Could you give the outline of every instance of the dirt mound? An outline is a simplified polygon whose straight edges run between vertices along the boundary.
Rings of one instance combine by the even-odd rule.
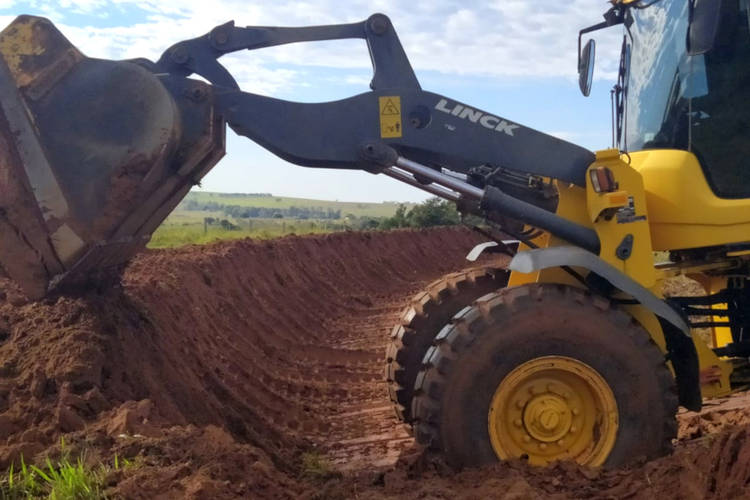
[[[301,451],[329,447],[336,462],[354,464],[364,449],[382,448],[382,456],[399,453],[398,440],[409,440],[404,430],[396,426],[382,386],[382,356],[387,334],[406,298],[427,282],[464,266],[464,253],[478,240],[474,234],[462,228],[428,231],[397,231],[386,233],[345,233],[314,237],[291,237],[267,242],[243,241],[169,251],[152,251],[138,257],[127,270],[121,287],[30,303],[6,281],[0,294],[0,466],[6,466],[22,454],[28,458],[54,444],[62,432],[97,433],[107,446],[120,446],[117,436],[137,436],[168,453],[175,442],[184,448],[183,433],[200,437],[206,425],[219,427],[233,443],[253,448],[283,473],[294,473]]]
[[[679,431],[678,437],[681,441],[685,441],[705,437],[718,432],[730,426],[745,426],[750,425],[750,392],[736,393],[730,397],[720,398],[703,402],[703,410],[697,413],[685,411],[678,415]]]
[[[23,457],[53,453],[62,434],[72,450],[86,450],[90,460],[108,460],[116,454],[140,465],[111,477],[111,492],[130,498],[382,498],[707,498],[737,498],[749,495],[750,455],[748,396],[712,402],[702,414],[680,414],[680,440],[674,455],[627,470],[595,471],[564,463],[542,471],[516,461],[478,470],[452,471],[421,452],[392,412],[381,373],[389,331],[409,297],[428,282],[465,266],[464,255],[479,239],[464,228],[427,231],[402,231],[285,238],[266,242],[248,240],[142,254],[129,266],[121,286],[29,303],[8,281],[0,281],[0,467]]]

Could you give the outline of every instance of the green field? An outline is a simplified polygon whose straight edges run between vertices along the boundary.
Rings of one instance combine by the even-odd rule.
[[[301,198],[274,196],[265,196],[242,194],[199,192],[194,191],[189,193],[181,205],[183,205],[192,200],[203,203],[212,202],[227,205],[247,206],[285,209],[293,206],[300,207],[330,208],[336,210],[341,210],[342,216],[349,214],[359,217],[392,217],[401,202],[368,203],[364,202],[347,202],[320,200]],[[409,207],[413,206],[413,203],[402,203]]]
[[[233,194],[202,192],[191,192],[155,232],[149,245],[150,249],[180,246],[188,244],[202,244],[225,239],[236,239],[250,237],[261,239],[273,238],[293,234],[307,234],[359,229],[370,220],[376,220],[395,215],[399,202],[367,203],[332,201],[264,195]],[[194,207],[213,203],[223,207],[254,207],[268,209],[288,210],[294,207],[301,210],[310,209],[321,211],[334,211],[338,217],[332,218],[291,217],[287,216],[263,217],[233,217],[224,210],[201,210]],[[206,223],[206,219],[216,221],[211,224]],[[409,208],[415,204],[403,203]],[[194,208],[188,210],[188,205]]]

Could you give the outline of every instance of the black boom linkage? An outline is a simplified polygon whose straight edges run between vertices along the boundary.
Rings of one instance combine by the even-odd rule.
[[[302,166],[364,170],[388,175],[454,201],[464,200],[485,211],[501,210],[595,253],[599,252],[599,240],[594,231],[569,221],[545,209],[502,192],[498,187],[475,186],[457,177],[483,165],[489,165],[533,176],[552,178],[585,187],[585,172],[594,160],[594,154],[583,148],[449,98],[422,90],[390,20],[384,14],[374,14],[364,22],[348,24],[293,28],[265,27],[236,27],[233,22],[216,27],[206,35],[175,44],[164,53],[156,64],[155,71],[181,77],[198,74],[214,85],[214,108],[235,132],[251,139],[283,159]],[[333,102],[319,103],[301,103],[282,100],[241,91],[235,79],[218,61],[222,55],[245,49],[250,50],[289,43],[338,39],[365,39],[374,71],[369,92]],[[442,173],[441,168],[454,172],[453,176]]]

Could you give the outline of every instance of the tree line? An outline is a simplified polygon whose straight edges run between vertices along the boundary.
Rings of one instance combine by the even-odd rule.
[[[324,207],[299,207],[293,206],[286,208],[258,207],[250,206],[230,205],[218,203],[213,201],[205,202],[201,202],[194,200],[188,200],[183,205],[185,210],[194,211],[203,211],[222,212],[224,215],[235,218],[283,218],[306,219],[328,219],[335,220],[341,218],[341,210]]]
[[[358,229],[376,229],[387,230],[399,228],[422,228],[460,224],[461,217],[453,202],[434,197],[414,206],[410,210],[405,204],[400,204],[392,217],[371,218],[365,217],[358,218]]]
[[[217,212],[223,212],[226,216],[238,219],[263,218],[279,218],[312,219],[341,221],[340,227],[331,225],[332,230],[350,229],[361,230],[387,230],[401,228],[421,228],[460,224],[461,216],[452,202],[435,197],[427,200],[410,208],[401,203],[392,217],[386,217],[356,216],[350,212],[341,217],[341,210],[319,207],[295,207],[283,208],[251,207],[221,204],[214,202],[199,202],[192,200],[185,202],[184,207],[188,210],[199,210]],[[229,221],[208,217],[205,222],[210,225],[214,224],[229,225]]]

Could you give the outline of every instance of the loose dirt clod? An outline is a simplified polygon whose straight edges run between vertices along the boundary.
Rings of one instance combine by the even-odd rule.
[[[451,471],[435,459],[420,455],[406,429],[396,422],[382,377],[383,357],[390,330],[407,299],[422,286],[444,274],[465,267],[464,254],[479,240],[467,229],[448,229],[378,233],[345,233],[259,242],[247,240],[142,254],[127,268],[121,287],[90,291],[74,297],[52,297],[36,303],[25,301],[9,281],[0,281],[0,467],[55,451],[62,434],[71,450],[86,450],[88,459],[108,461],[115,455],[139,464],[110,478],[110,492],[128,498],[352,498],[417,498],[620,498],[667,498],[742,497],[750,474],[750,440],[747,427],[722,430],[727,422],[747,426],[749,414],[736,397],[712,406],[701,415],[681,415],[681,440],[674,455],[630,470],[594,471],[564,463],[543,471],[516,461],[479,470]]]

